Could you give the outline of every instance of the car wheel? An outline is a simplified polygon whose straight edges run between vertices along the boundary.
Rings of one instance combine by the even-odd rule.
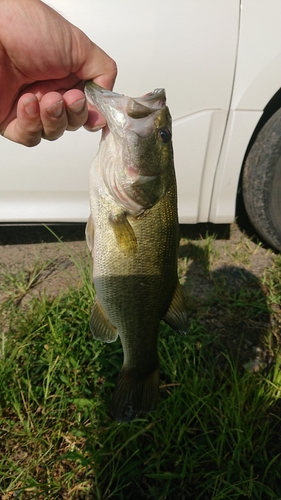
[[[268,244],[281,252],[281,109],[279,109],[270,118],[259,132],[247,156],[243,172],[242,183],[242,189],[245,207],[250,220],[255,229]]]

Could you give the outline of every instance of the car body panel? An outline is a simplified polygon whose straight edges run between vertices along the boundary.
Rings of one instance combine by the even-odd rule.
[[[265,107],[281,86],[281,2],[277,0],[270,0],[266,2],[262,0],[244,0],[242,4],[242,13],[240,26],[239,43],[233,93],[223,144],[216,171],[208,221],[216,223],[227,223],[232,221],[235,215],[236,196],[241,169],[247,148]]]
[[[231,105],[231,109],[262,111],[266,105],[276,92],[281,86],[281,31],[280,27],[281,19],[281,2],[278,0],[243,0],[241,8],[241,18],[236,70],[233,94]]]
[[[236,196],[241,169],[246,150],[254,129],[262,114],[262,111],[231,111],[229,115],[226,131],[220,156],[216,171],[212,195],[209,215],[207,220],[214,223],[228,223],[233,221],[235,214]]]
[[[158,87],[165,87],[169,106],[173,119],[173,139],[179,199],[179,220],[186,223],[207,222],[230,222],[234,219],[237,185],[245,151],[264,107],[280,86],[281,63],[275,68],[280,52],[280,0],[211,0],[174,0],[144,0],[140,6],[126,0],[81,0],[54,0],[47,2],[80,28],[117,61],[119,72],[114,90],[132,96],[139,96]],[[88,171],[98,147],[100,133],[91,133],[81,129],[75,132],[67,132],[56,142],[42,141],[37,147],[29,149],[0,138],[1,161],[0,176],[0,222],[73,222],[86,221],[89,213],[88,190]],[[269,26],[273,15],[274,21],[272,31]],[[264,33],[264,39],[260,41],[260,33]]]

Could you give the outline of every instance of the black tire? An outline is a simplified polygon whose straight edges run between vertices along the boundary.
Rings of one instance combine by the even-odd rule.
[[[242,189],[245,207],[250,220],[255,229],[268,244],[277,250],[281,252],[281,109],[278,109],[265,124],[258,134],[255,141],[248,154],[245,163],[242,180]]]

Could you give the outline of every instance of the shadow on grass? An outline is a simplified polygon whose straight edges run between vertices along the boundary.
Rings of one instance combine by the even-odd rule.
[[[114,384],[122,363],[121,341],[106,345],[92,339],[88,325],[91,303],[87,290],[74,290],[53,302],[36,300],[26,309],[15,309],[11,319],[10,336],[0,374],[0,435],[0,493],[16,496],[21,500],[39,499],[68,500],[110,499],[123,500],[183,500],[188,499],[215,500],[252,498],[258,500],[277,500],[281,495],[279,452],[280,418],[274,402],[278,395],[277,381],[278,373],[268,381],[259,373],[245,371],[238,373],[236,364],[223,346],[222,331],[228,336],[230,321],[237,327],[257,317],[252,300],[237,296],[234,305],[230,300],[242,289],[260,295],[259,313],[266,301],[261,289],[251,277],[230,266],[231,279],[222,267],[212,273],[207,269],[208,254],[189,246],[188,250],[197,256],[197,264],[202,266],[202,279],[212,287],[205,300],[188,293],[193,321],[190,335],[181,336],[162,324],[159,343],[162,374],[161,381],[161,402],[154,413],[125,424],[115,423],[108,414]],[[270,314],[266,309],[265,323]]]
[[[271,315],[263,285],[251,272],[239,266],[222,265],[211,271],[212,244],[188,243],[180,248],[181,256],[188,259],[188,267],[183,285],[190,309],[191,330],[189,335],[180,336],[161,324],[159,347],[161,362],[161,401],[156,412],[126,424],[118,424],[108,415],[114,384],[122,363],[121,341],[106,345],[94,340],[89,333],[88,324],[92,300],[87,289],[71,290],[63,297],[50,301],[43,297],[24,309],[7,308],[10,324],[8,342],[4,345],[6,353],[1,362],[0,404],[2,413],[0,420],[0,492],[24,500],[51,498],[55,500],[124,499],[195,500],[241,500],[245,498],[260,500],[277,500],[281,497],[280,454],[280,361],[269,370],[262,370],[265,364],[270,368],[271,344]],[[213,234],[209,226],[204,234]]]
[[[81,223],[75,224],[46,224],[46,226],[41,224],[37,225],[0,225],[0,245],[8,245],[31,244],[47,242],[48,243],[57,242],[59,237],[63,242],[76,241],[81,241],[85,240],[85,224]],[[51,231],[47,228],[50,227]]]
[[[46,223],[46,225],[41,224],[25,225],[19,225],[15,224],[11,225],[0,225],[0,245],[7,245],[30,244],[46,242],[56,242],[59,237],[63,242],[74,241],[81,241],[85,240],[85,223],[67,224],[50,224]],[[198,224],[184,224],[180,225],[181,237],[191,238],[195,240],[205,238],[207,234],[216,234],[218,239],[229,239],[230,233],[230,224],[221,224],[202,223]],[[47,228],[50,227],[51,231]]]
[[[219,352],[229,355],[233,361],[237,362],[240,367],[254,371],[271,365],[273,358],[273,344],[275,340],[271,334],[271,311],[261,280],[248,270],[243,267],[231,265],[223,265],[212,271],[210,267],[210,249],[209,245],[201,246],[189,242],[180,248],[180,257],[186,257],[188,261],[188,267],[183,280],[183,288],[192,314],[196,316],[201,325],[214,337],[213,347]]]
[[[215,235],[218,240],[222,239],[227,241],[230,237],[230,224],[224,224],[202,223],[196,224],[180,224],[180,235],[182,238],[186,238],[194,240],[201,240],[205,238],[210,235]]]

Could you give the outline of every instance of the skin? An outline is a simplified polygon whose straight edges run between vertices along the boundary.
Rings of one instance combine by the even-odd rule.
[[[83,90],[85,80],[92,79],[102,87],[112,90],[117,73],[116,63],[80,30],[71,24],[51,8],[39,0],[0,0],[0,134],[8,139],[27,146],[36,146],[43,139],[54,140],[60,137],[67,130],[76,130],[82,126],[92,131],[104,126],[106,122],[102,114],[95,108],[87,104]]]

